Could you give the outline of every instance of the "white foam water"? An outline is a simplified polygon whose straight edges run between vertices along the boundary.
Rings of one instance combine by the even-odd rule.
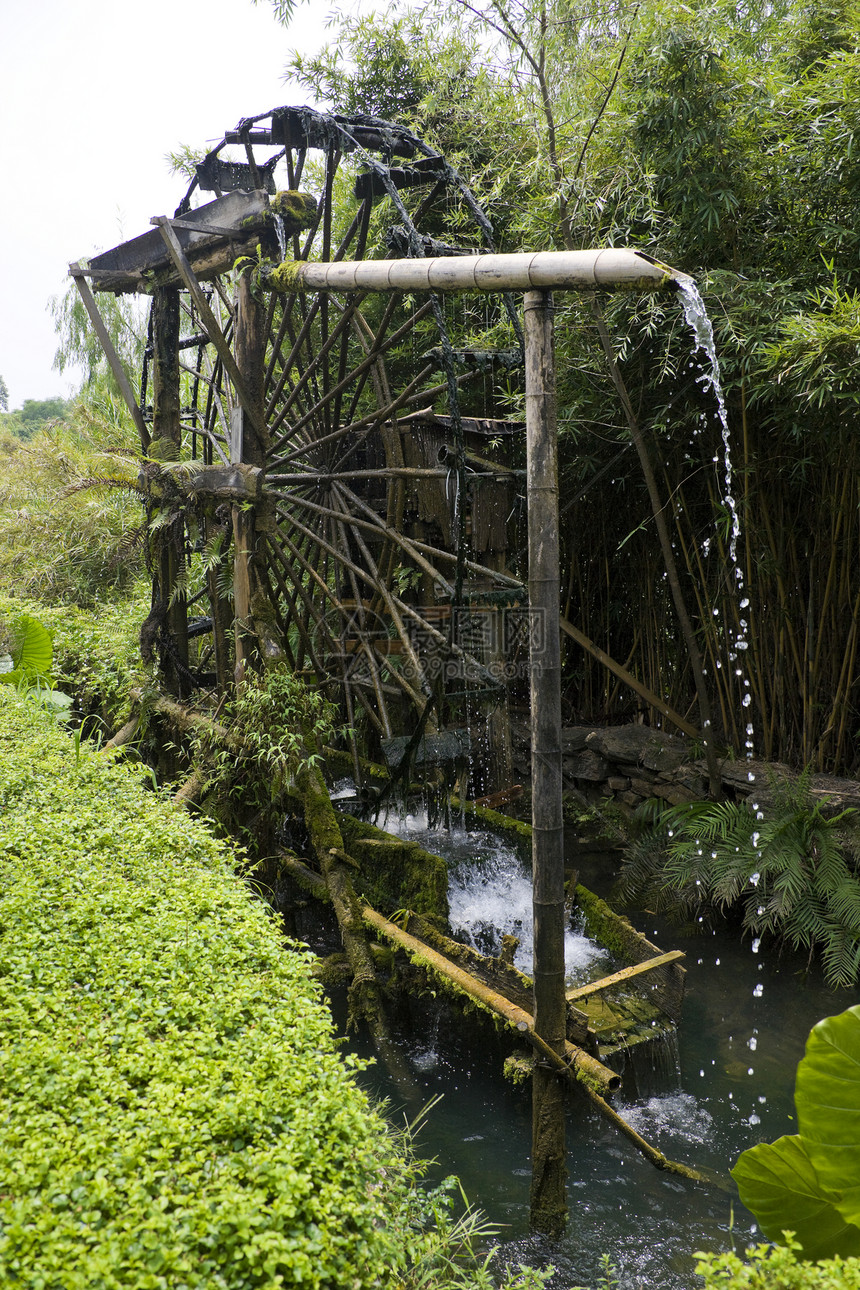
[[[624,1118],[641,1134],[649,1139],[675,1137],[687,1142],[703,1144],[709,1140],[713,1131],[714,1123],[711,1115],[692,1094],[685,1092],[674,1092],[667,1095],[651,1097],[642,1104],[628,1106],[623,1109]]]
[[[388,831],[417,842],[428,851],[443,855],[449,866],[449,919],[454,935],[485,955],[496,956],[501,952],[503,936],[512,935],[520,940],[513,962],[525,974],[531,974],[533,954],[533,920],[531,875],[516,848],[488,831],[457,828],[446,830],[427,828],[427,816],[422,812],[397,817],[392,814],[379,823]],[[605,950],[581,931],[570,929],[565,934],[566,979],[569,986],[591,980],[612,970],[609,957]]]

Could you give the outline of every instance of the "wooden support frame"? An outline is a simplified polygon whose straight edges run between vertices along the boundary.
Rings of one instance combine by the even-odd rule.
[[[265,422],[260,416],[237,364],[232,351],[211,309],[200,284],[173,229],[173,221],[166,217],[153,217],[151,222],[158,227],[173,262],[197,309],[200,320],[234,386],[238,400],[261,440],[266,438]]]

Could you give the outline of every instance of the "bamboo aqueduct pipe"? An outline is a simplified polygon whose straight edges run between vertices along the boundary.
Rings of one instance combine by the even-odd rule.
[[[565,290],[624,289],[653,290],[690,280],[686,276],[640,251],[622,247],[597,250],[545,252],[325,263],[306,261],[288,261],[274,269],[265,279],[265,285],[286,291],[388,291],[399,290],[468,291],[491,292],[527,290]]]

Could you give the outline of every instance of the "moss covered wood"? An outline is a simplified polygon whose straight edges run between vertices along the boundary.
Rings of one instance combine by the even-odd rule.
[[[415,843],[392,836],[370,823],[339,812],[338,819],[346,850],[361,862],[360,872],[355,879],[356,887],[371,905],[391,910],[406,908],[447,922],[448,912],[447,884],[448,875],[446,862],[439,856],[427,851]]]
[[[339,924],[344,947],[353,976],[349,991],[351,1020],[355,1021],[360,1018],[366,1020],[375,1039],[383,1043],[387,1037],[387,1027],[376,970],[364,930],[361,904],[356,895],[339,825],[325,782],[318,767],[305,765],[297,776],[297,786],[302,798],[305,822],[311,842],[311,847],[323,873],[327,890]]]

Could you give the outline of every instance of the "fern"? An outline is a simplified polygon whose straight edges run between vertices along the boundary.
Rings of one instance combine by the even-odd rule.
[[[740,912],[745,930],[820,956],[828,983],[835,987],[856,983],[860,962],[860,882],[856,873],[860,843],[851,811],[826,819],[819,804],[810,801],[810,774],[808,770],[792,784],[775,787],[769,817],[762,819],[745,804],[700,802],[666,809],[659,803],[648,803],[638,814],[638,826],[624,859],[617,892],[626,903],[646,903],[659,911],[700,924],[709,923],[717,913]]]

